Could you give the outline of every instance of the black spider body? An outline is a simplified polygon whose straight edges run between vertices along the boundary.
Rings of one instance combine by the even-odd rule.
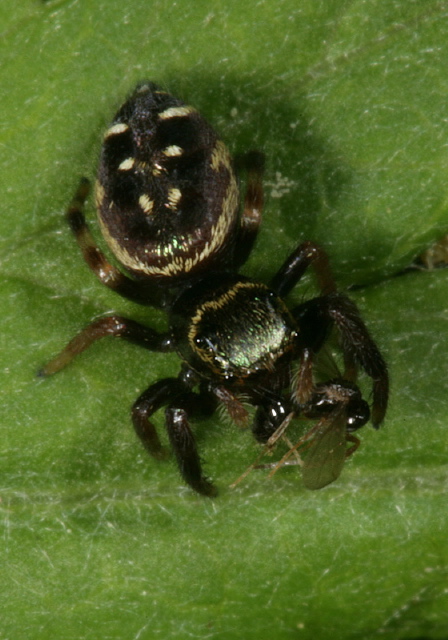
[[[41,375],[54,374],[97,339],[107,336],[121,337],[153,351],[177,351],[183,363],[179,376],[154,382],[132,406],[133,424],[146,449],[157,459],[165,456],[150,416],[165,405],[166,428],[182,475],[189,485],[203,495],[213,495],[216,489],[203,474],[190,423],[191,416],[211,414],[220,403],[237,423],[246,424],[249,415],[240,398],[257,407],[252,428],[256,438],[264,443],[292,416],[301,415],[336,425],[346,435],[364,425],[370,419],[370,410],[353,381],[360,367],[373,381],[372,424],[378,428],[386,412],[388,393],[387,367],[352,301],[337,291],[324,250],[308,241],[295,248],[268,285],[238,275],[239,267],[247,260],[261,221],[263,156],[255,151],[246,156],[247,188],[243,208],[239,203],[238,186],[229,152],[208,123],[193,109],[151,83],[140,84],[118,112],[104,137],[96,188],[97,211],[103,236],[127,275],[109,263],[90,235],[82,210],[89,183],[83,179],[67,215],[85,259],[100,281],[124,296],[142,304],[164,307],[169,315],[170,330],[163,334],[116,314],[95,320],[71,341],[64,350],[42,369]],[[314,379],[314,361],[333,327],[338,329],[346,370],[340,378],[317,383]],[[310,265],[315,270],[322,295],[289,310],[284,299]]]

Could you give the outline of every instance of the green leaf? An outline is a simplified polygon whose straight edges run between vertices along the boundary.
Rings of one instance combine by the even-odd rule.
[[[389,639],[446,638],[448,549],[446,540],[448,313],[446,309],[448,271],[414,272],[393,279],[431,242],[448,230],[447,196],[448,120],[446,116],[448,37],[446,2],[282,0],[276,2],[104,0],[24,0],[19,7],[7,2],[0,9],[1,104],[0,163],[3,186],[0,217],[1,321],[1,519],[0,638],[246,638],[380,638]],[[34,373],[95,315],[113,310],[160,328],[166,322],[162,313],[135,306],[101,287],[83,263],[62,215],[81,175],[94,176],[103,129],[132,86],[140,79],[153,79],[200,109],[235,153],[261,148],[267,155],[266,204],[260,240],[244,272],[268,280],[294,245],[311,238],[327,248],[340,286],[365,285],[353,295],[389,363],[392,383],[391,406],[383,429],[361,431],[362,447],[345,466],[339,481],[318,492],[305,491],[297,468],[281,469],[271,480],[263,470],[254,470],[234,491],[227,488],[260,453],[250,434],[217,417],[194,428],[208,472],[221,490],[217,500],[202,499],[183,486],[173,461],[163,464],[148,458],[131,430],[129,407],[143,389],[164,375],[176,375],[180,363],[174,355],[151,354],[119,341],[100,342],[52,379],[38,380]],[[295,292],[299,300],[311,293],[306,282]],[[97,234],[92,203],[87,213]]]

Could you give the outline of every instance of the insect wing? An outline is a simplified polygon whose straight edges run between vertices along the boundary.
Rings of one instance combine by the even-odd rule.
[[[307,451],[302,470],[304,483],[307,488],[313,490],[320,489],[336,480],[340,476],[346,457],[346,423],[344,411],[339,410],[334,412],[328,417],[321,421],[321,424],[317,426],[315,435],[310,442]]]

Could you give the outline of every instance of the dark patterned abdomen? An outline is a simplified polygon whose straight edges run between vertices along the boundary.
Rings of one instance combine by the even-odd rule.
[[[238,207],[239,193],[229,153],[210,125],[195,110],[148,82],[139,86],[118,112],[104,138],[96,191],[98,214],[104,237],[118,260],[135,276],[175,280],[224,264],[231,249],[239,214]]]

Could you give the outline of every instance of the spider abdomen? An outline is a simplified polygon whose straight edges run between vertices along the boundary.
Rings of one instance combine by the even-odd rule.
[[[102,232],[109,246],[122,265],[137,278],[151,277],[161,281],[174,281],[189,278],[207,268],[215,268],[227,261],[239,218],[239,193],[230,155],[226,147],[203,117],[193,108],[150,83],[140,84],[117,113],[104,138],[96,188],[97,209]]]

